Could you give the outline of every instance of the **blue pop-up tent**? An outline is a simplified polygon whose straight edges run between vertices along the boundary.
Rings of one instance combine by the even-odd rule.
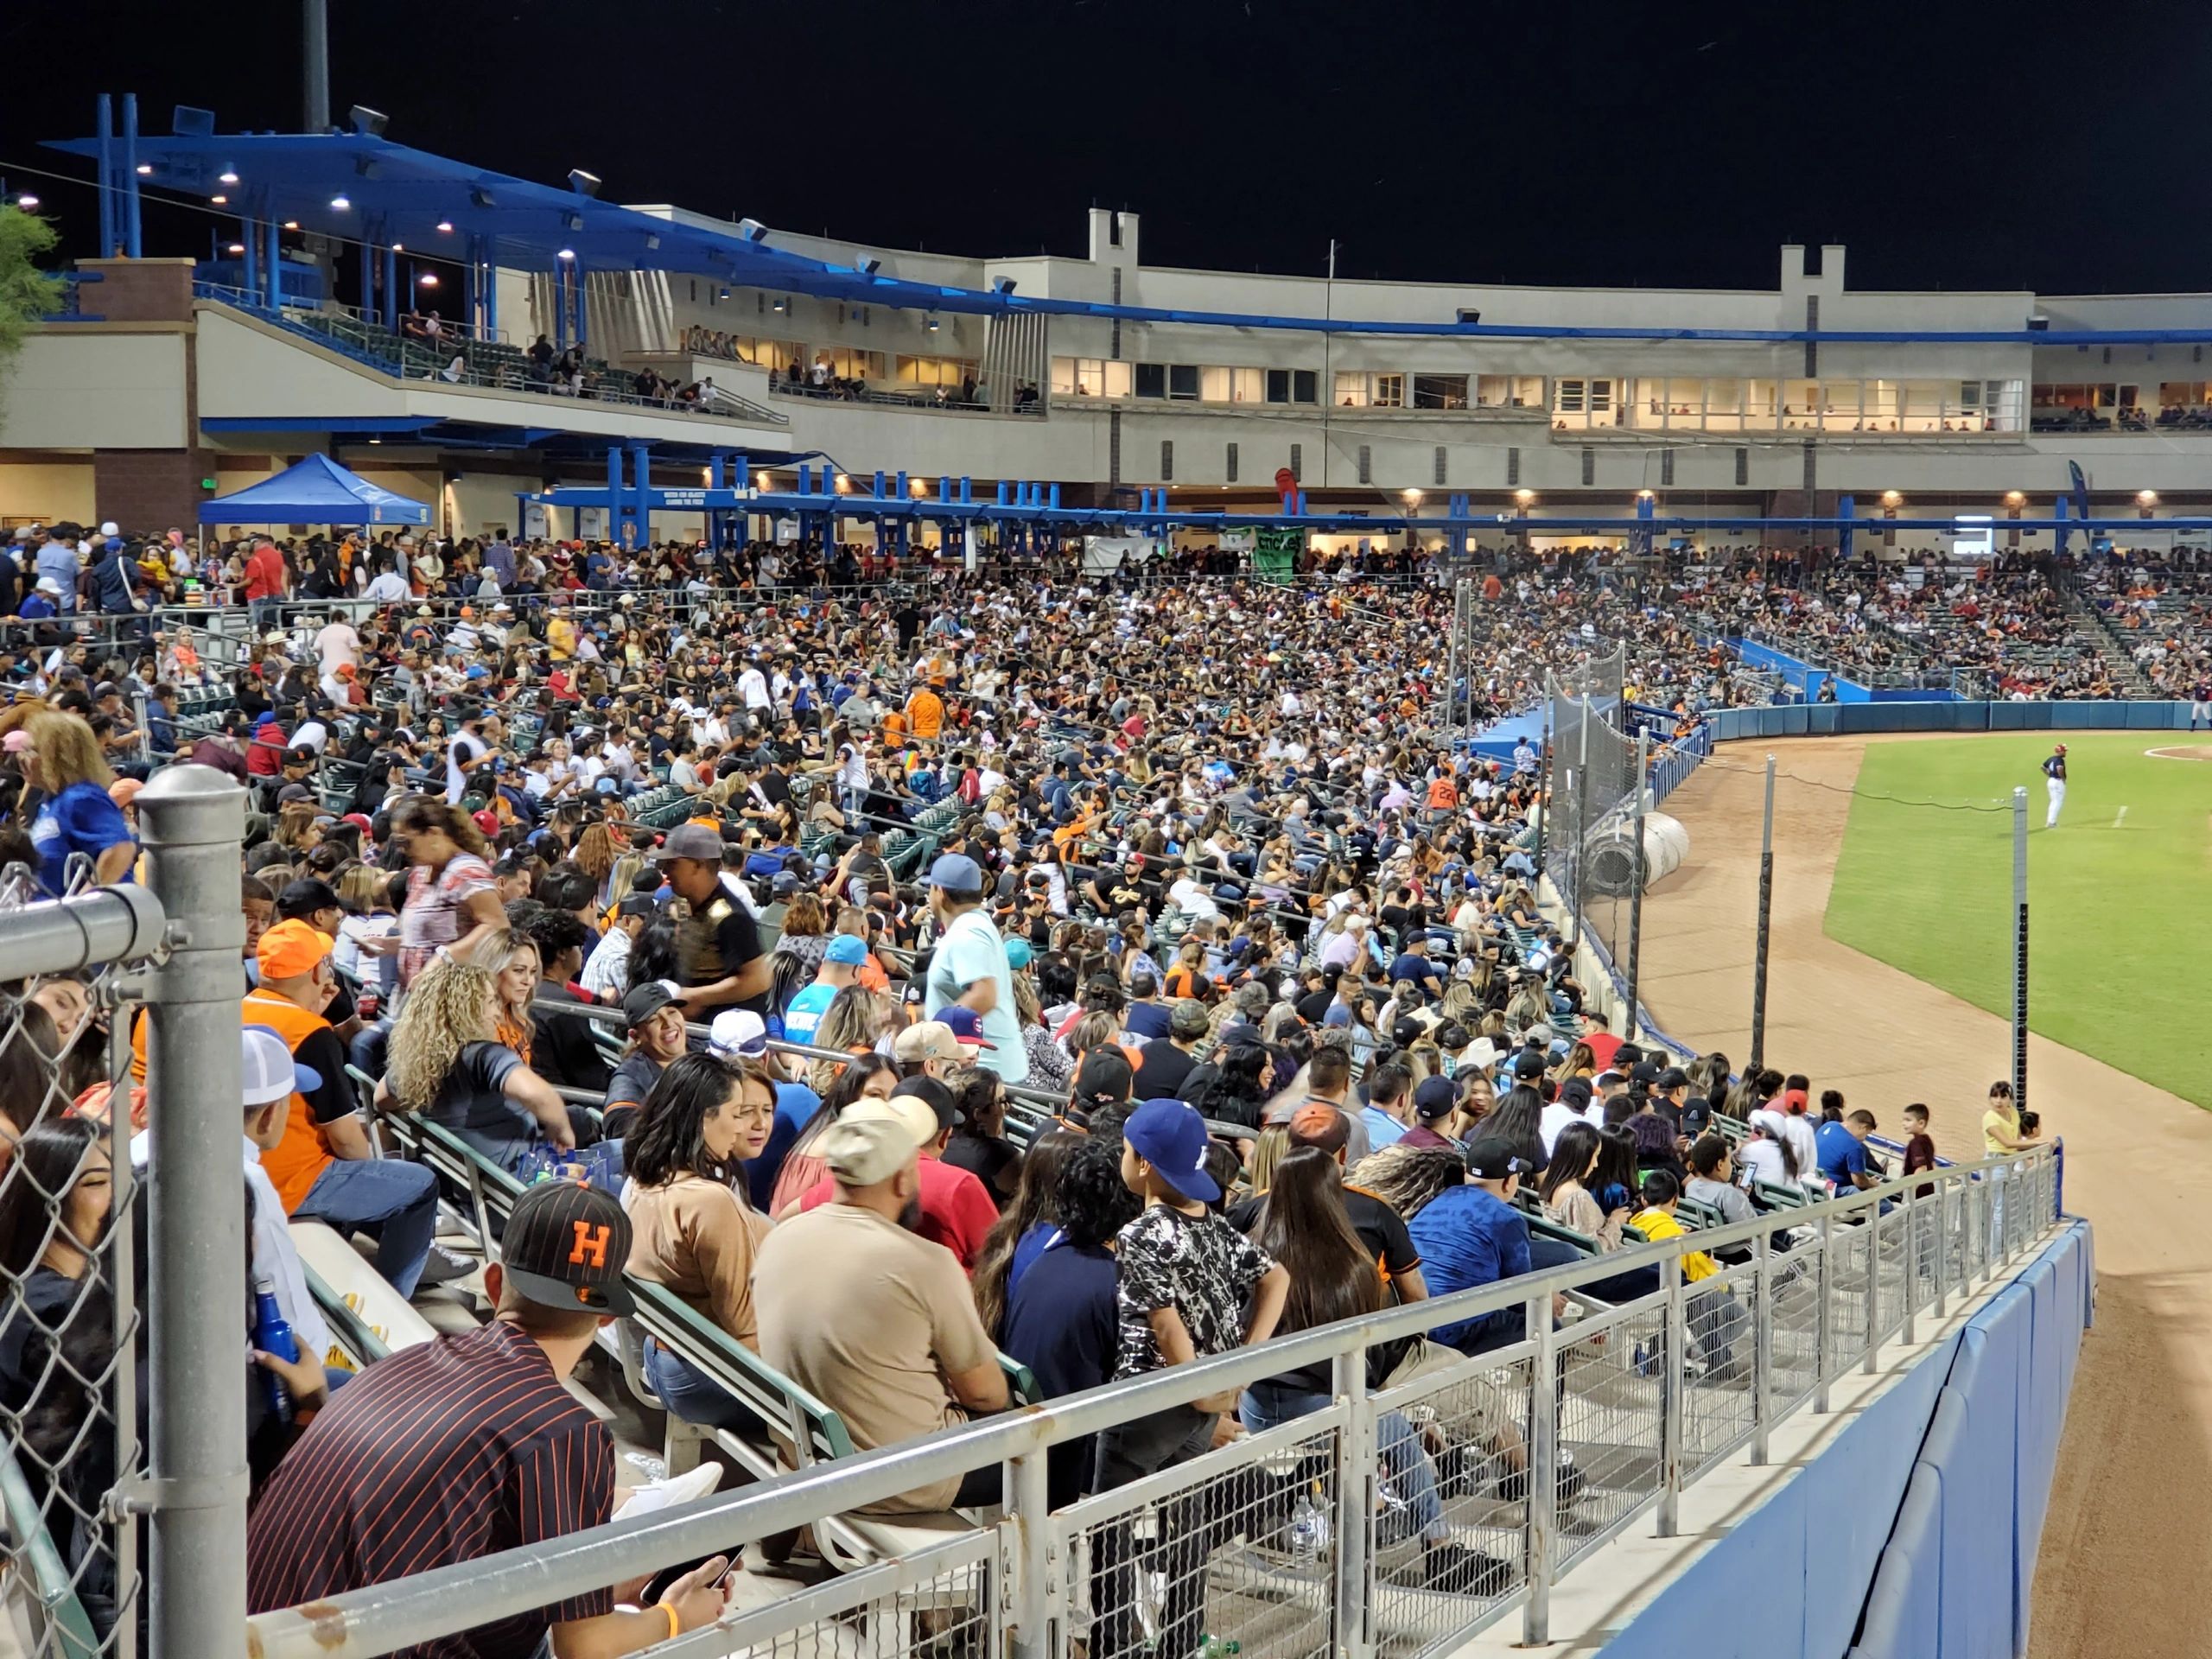
[[[200,524],[271,524],[423,525],[430,521],[429,506],[371,484],[321,454],[313,454],[273,477],[238,491],[202,502],[198,515]]]

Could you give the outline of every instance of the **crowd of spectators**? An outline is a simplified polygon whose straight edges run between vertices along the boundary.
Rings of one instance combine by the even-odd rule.
[[[1683,1198],[1747,1214],[1754,1178],[1819,1193],[1868,1184],[1870,1114],[1815,1109],[1804,1079],[1649,1055],[1605,1030],[1533,897],[1536,733],[1500,760],[1469,756],[1438,728],[1450,596],[1365,576],[1278,587],[1179,575],[1147,583],[1032,570],[843,594],[791,585],[773,549],[616,554],[508,542],[251,543],[180,577],[177,540],[108,535],[102,552],[171,582],[228,586],[234,560],[267,625],[238,665],[186,660],[189,638],[75,642],[0,657],[16,697],[0,715],[0,862],[45,892],[133,878],[142,779],[181,760],[220,769],[248,792],[239,993],[255,1257],[308,1358],[257,1354],[289,1406],[255,1414],[254,1605],[282,1606],[606,1521],[618,1501],[608,1432],[563,1389],[638,1281],[662,1287],[839,1414],[864,1449],[1007,1405],[1002,1351],[1057,1395],[1572,1258],[1531,1209],[1599,1251],[1678,1230]],[[55,1068],[64,1086],[1,1094],[22,1180],[0,1186],[0,1243],[41,1317],[0,1329],[0,1402],[45,1452],[115,1338],[82,1262],[100,1236],[88,1118],[111,1108],[103,1013],[66,978],[20,988],[0,1064]],[[1629,677],[1650,696],[1726,696],[1719,656],[1604,569],[1533,562],[1486,577],[1469,696],[1487,716],[1626,639]],[[397,1295],[474,1296],[491,1323],[338,1375],[283,1225],[310,1217],[364,1239]],[[1109,1490],[1313,1408],[1329,1382],[1303,1373],[1128,1424],[1053,1460],[1056,1497]],[[721,1560],[663,1585],[578,1595],[485,1637],[476,1651],[629,1653],[715,1616]],[[384,1120],[432,1122],[530,1188],[488,1264],[438,1242],[431,1172],[378,1150]],[[1444,1513],[1450,1452],[1397,1422],[1380,1446],[1427,1589],[1491,1594],[1514,1569],[1457,1539]],[[1109,1528],[1090,1562],[1101,1652],[1131,1647],[1144,1595],[1139,1544]],[[668,1409],[705,1425],[747,1427],[747,1408],[680,1353],[646,1344],[644,1371]],[[1745,1376],[1744,1310],[1725,1287],[1694,1293],[1691,1365],[1719,1387]],[[1375,1387],[1521,1335],[1516,1312],[1375,1357]],[[933,1511],[995,1497],[998,1471],[901,1495],[890,1512]],[[1502,1412],[1476,1425],[1477,1455],[1527,1479],[1520,1433]],[[364,619],[283,604],[308,581],[384,601]],[[1009,1133],[1007,1090],[1043,1088],[1055,1106],[1033,1136]],[[1160,1620],[1195,1651],[1189,1573],[1178,1573]],[[98,1471],[49,1460],[39,1478],[97,1496]],[[178,709],[179,681],[225,702],[197,725]],[[632,816],[645,798],[676,800],[678,822]],[[1198,1525],[1175,1536],[1180,1559],[1209,1548]]]

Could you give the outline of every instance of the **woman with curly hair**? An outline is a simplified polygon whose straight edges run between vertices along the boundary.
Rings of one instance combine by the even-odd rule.
[[[870,1052],[893,1026],[899,1013],[898,1005],[889,998],[854,985],[839,989],[817,1024],[811,1047],[854,1054]],[[817,1095],[827,1096],[834,1081],[846,1068],[844,1062],[818,1058],[810,1065],[808,1083]]]
[[[598,1133],[586,1113],[570,1111],[556,1090],[528,1068],[513,1049],[495,1039],[498,1007],[493,973],[484,968],[443,959],[425,969],[410,990],[391,1035],[386,1072],[376,1089],[378,1108],[420,1116],[449,1131],[493,1164],[524,1179],[547,1161],[581,1163],[589,1179],[618,1191],[623,1171],[620,1141],[588,1145]]]

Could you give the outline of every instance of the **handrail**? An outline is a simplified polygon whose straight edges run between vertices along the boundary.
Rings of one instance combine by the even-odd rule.
[[[1518,1309],[1545,1317],[1545,1337],[1471,1359],[1471,1372],[1528,1354],[1555,1355],[1548,1328],[1550,1298],[1646,1268],[1672,1268],[1671,1287],[1608,1318],[1663,1305],[1680,1319],[1681,1256],[1815,1225],[1825,1239],[1841,1239],[1853,1224],[1875,1229],[1885,1202],[1910,1217],[1934,1206],[1947,1218],[1955,1194],[2012,1192],[2044,1196],[2053,1155],[2048,1147],[1954,1169],[1923,1172],[1853,1195],[1663,1241],[1324,1326],[944,1430],[836,1462],[797,1471],[683,1509],[597,1528],[254,1618],[249,1634],[263,1659],[361,1659],[521,1612],[746,1541],[796,1529],[1001,1461],[1020,1468],[1049,1446],[1307,1366],[1334,1363],[1339,1379],[1358,1376],[1366,1349],[1492,1313]],[[1996,1241],[1982,1231],[1984,1266],[1992,1272],[2035,1244],[2054,1217],[2038,1216],[2024,1226],[2007,1217]],[[1910,1301],[1883,1328],[1869,1313],[1865,1354],[1825,1357],[1834,1370],[1872,1355],[1893,1329],[1910,1325]],[[1684,1470],[1676,1462],[1668,1493],[1700,1478],[1707,1465]],[[1812,1403],[1812,1395],[1772,1404],[1778,1418]],[[1363,1387],[1352,1383],[1354,1408],[1370,1410]],[[1866,1239],[1870,1263],[1878,1261],[1876,1231]],[[1762,1251],[1758,1271],[1768,1272],[1775,1255]],[[1034,1529],[1045,1516],[1024,1513],[1022,1520]],[[1770,1298],[1757,1298],[1754,1309],[1770,1311]],[[1664,1496],[1646,1492],[1637,1508]]]

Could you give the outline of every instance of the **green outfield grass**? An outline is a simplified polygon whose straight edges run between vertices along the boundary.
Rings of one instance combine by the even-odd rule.
[[[1878,797],[1957,805],[2001,806],[2017,784],[2029,788],[2031,1027],[2202,1106],[2212,1107],[2212,762],[2149,757],[2146,748],[2192,742],[2188,734],[2135,733],[2069,734],[2069,789],[2058,830],[2044,831],[2047,802],[2039,766],[2055,741],[2047,734],[1868,745],[1824,923],[1828,936],[1995,1013],[2010,1013],[2012,832],[2010,810],[1977,811],[1897,804]]]

